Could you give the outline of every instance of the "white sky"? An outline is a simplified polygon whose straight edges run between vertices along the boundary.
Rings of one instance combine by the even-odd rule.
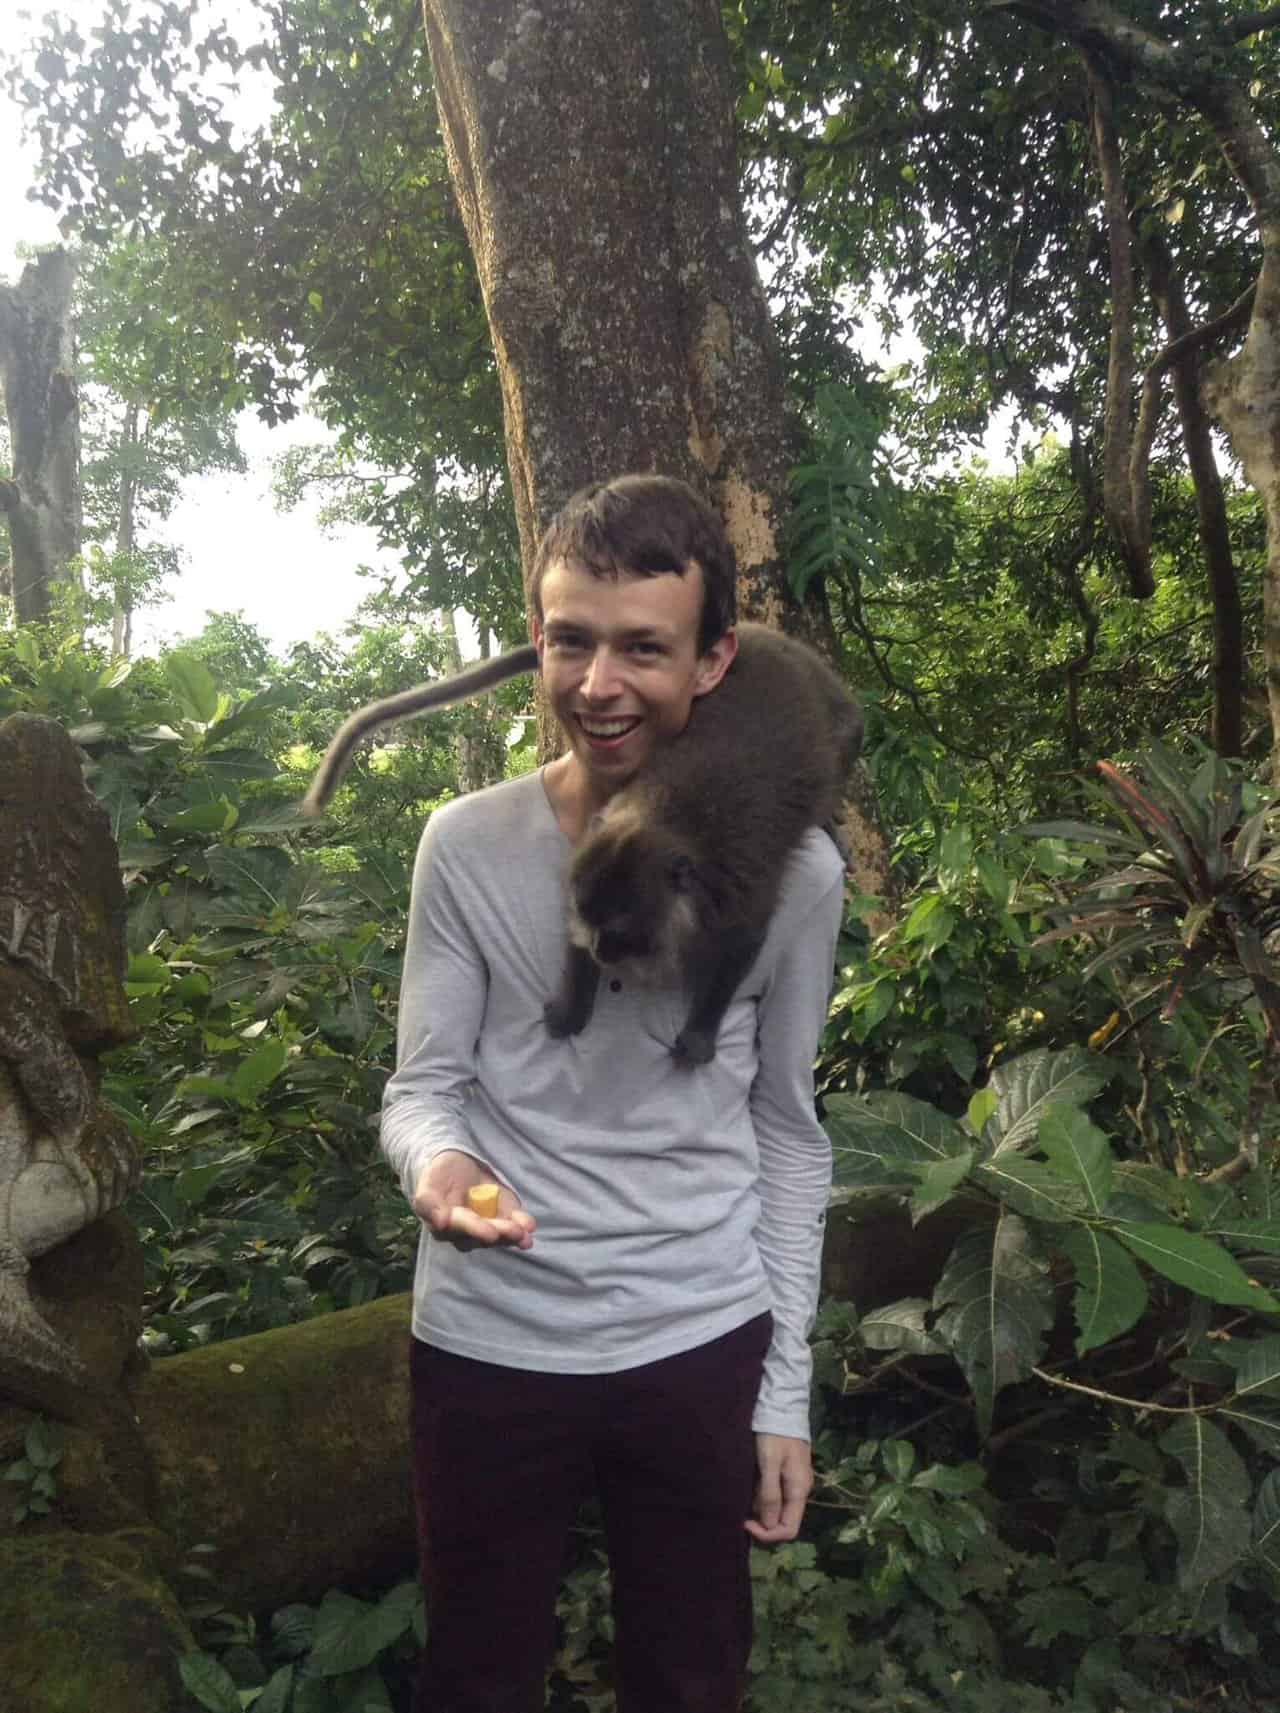
[[[240,611],[280,649],[325,630],[338,631],[370,586],[355,573],[360,563],[392,567],[394,561],[379,557],[373,531],[349,528],[327,535],[317,527],[312,506],[277,514],[271,501],[269,460],[295,441],[320,439],[322,426],[307,417],[271,431],[248,412],[240,419],[240,438],[250,469],[246,476],[217,476],[189,481],[163,533],[186,553],[184,571],[171,585],[172,601],[139,615],[134,627],[137,647],[145,652],[156,640],[190,634],[202,628],[206,609]],[[21,145],[21,112],[0,87],[0,277],[15,282],[24,266],[15,253],[19,243],[44,244],[58,239],[55,217],[46,208],[25,198],[33,173],[34,153]],[[55,10],[87,32],[103,15],[106,0],[64,0]],[[10,13],[9,40],[38,34],[38,21],[51,7]],[[0,14],[9,12],[5,0],[0,0]]]

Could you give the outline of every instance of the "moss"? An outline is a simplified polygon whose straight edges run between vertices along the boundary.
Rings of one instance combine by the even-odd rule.
[[[130,1534],[90,1537],[66,1533],[0,1541],[0,1708],[11,1713],[186,1713],[196,1705],[181,1687],[177,1658],[196,1645],[172,1597]]]
[[[258,1609],[318,1595],[330,1586],[393,1575],[412,1562],[415,1550],[410,1471],[408,1374],[409,1298],[401,1295],[296,1325],[158,1360],[139,1384],[135,1400],[155,1482],[154,1520],[184,1549],[205,1542],[217,1548],[211,1564],[224,1598],[238,1608]]]

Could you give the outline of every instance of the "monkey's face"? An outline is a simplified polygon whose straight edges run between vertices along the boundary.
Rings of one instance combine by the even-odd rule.
[[[686,852],[630,819],[603,822],[587,836],[574,861],[570,888],[570,938],[604,967],[627,965],[645,981],[663,985],[677,980],[684,966],[683,952],[696,925],[692,864]]]

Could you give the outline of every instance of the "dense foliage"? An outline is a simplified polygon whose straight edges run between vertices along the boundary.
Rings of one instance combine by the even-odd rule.
[[[941,0],[835,9],[809,0],[731,0],[721,8],[736,70],[744,187],[787,366],[795,464],[787,560],[796,592],[818,593],[868,713],[868,755],[902,894],[890,928],[870,898],[851,899],[818,1084],[839,1167],[831,1224],[856,1232],[845,1271],[832,1269],[816,1335],[819,1486],[800,1543],[756,1555],[752,1713],[837,1709],[1130,1713],[1276,1705],[1280,1508],[1280,1190],[1275,1183],[1280,875],[1262,658],[1266,538],[1259,498],[1226,473],[1229,568],[1247,664],[1228,688],[1243,716],[1231,766],[1213,758],[1230,603],[1207,575],[1203,473],[1187,475],[1184,424],[1165,423],[1153,447],[1153,593],[1136,601],[1101,496],[1113,299],[1082,56],[1014,15]],[[140,1035],[110,1058],[104,1090],[144,1146],[146,1179],[130,1206],[147,1258],[146,1346],[157,1355],[361,1302],[407,1285],[416,1229],[375,1150],[373,1119],[391,1062],[409,870],[422,819],[487,757],[529,766],[520,686],[363,751],[322,829],[293,810],[321,745],[354,704],[448,669],[454,643],[420,622],[422,607],[464,607],[483,632],[514,640],[523,622],[493,355],[447,172],[411,0],[249,7],[239,41],[196,6],[119,0],[91,36],[55,20],[7,65],[43,150],[43,191],[88,253],[82,306],[92,598],[41,630],[0,631],[0,709],[48,712],[72,729],[119,838],[129,900],[129,994]],[[186,470],[237,465],[230,412],[286,419],[308,400],[337,439],[280,467],[284,500],[322,484],[338,513],[374,523],[407,572],[345,638],[314,637],[281,659],[233,613],[155,661],[123,662],[95,638],[153,591],[166,554],[141,526],[161,521]],[[183,1663],[187,1687],[211,1712],[329,1713],[402,1706],[423,1615],[415,1585],[340,1591],[273,1615],[227,1613],[187,1542],[189,1609],[203,1650]],[[1157,292],[1163,253],[1197,317],[1229,305],[1257,268],[1251,211],[1202,127],[1134,83],[1109,79],[1145,277],[1135,304],[1135,349],[1150,358],[1170,334]],[[597,1520],[586,1514],[564,1598],[552,1706],[605,1709],[609,1618]],[[1126,14],[1177,33],[1213,25],[1260,121],[1275,118],[1275,33],[1241,35],[1242,5],[1132,1]],[[7,1474],[23,1517],[40,1517],[56,1491],[59,1449],[42,1427]],[[997,470],[961,458],[1004,410],[1014,455]],[[229,84],[271,96],[261,127],[232,112]],[[867,345],[911,330],[901,363],[874,368]]]

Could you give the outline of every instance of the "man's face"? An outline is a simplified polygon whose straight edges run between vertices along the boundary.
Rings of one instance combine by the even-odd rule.
[[[605,799],[631,778],[657,744],[679,734],[688,719],[693,700],[718,684],[737,650],[732,632],[699,656],[697,642],[703,597],[702,572],[693,564],[685,573],[599,578],[562,562],[551,564],[541,582],[542,617],[531,624],[547,695],[593,794]]]

